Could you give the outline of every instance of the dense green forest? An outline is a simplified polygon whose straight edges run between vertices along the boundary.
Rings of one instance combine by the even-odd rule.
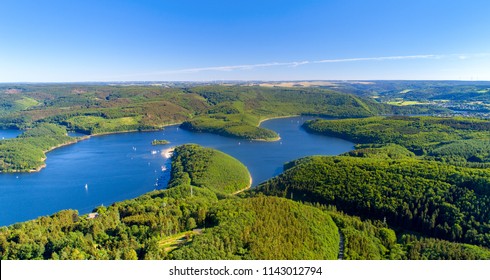
[[[453,164],[477,167],[488,167],[490,162],[490,121],[467,118],[408,117],[398,116],[391,117],[374,117],[361,119],[325,120],[315,120],[306,122],[304,126],[308,131],[347,139],[362,144],[367,144],[360,147],[378,146],[392,143],[404,147],[417,155],[429,160],[435,160]]]
[[[385,220],[391,225],[407,230],[419,232],[425,235],[448,240],[490,246],[490,210],[487,206],[490,202],[490,171],[486,169],[456,167],[435,162],[411,159],[391,160],[372,158],[358,158],[346,156],[330,157],[317,156],[303,159],[287,164],[288,169],[281,175],[259,186],[256,191],[262,192],[268,195],[276,195],[304,201],[335,205],[338,209],[350,214],[357,215],[367,218]]]
[[[77,139],[67,136],[67,132],[65,128],[58,125],[46,123],[41,123],[23,133],[18,138],[12,139],[0,140],[0,172],[22,172],[34,170],[40,168],[44,163],[46,157],[45,153],[54,147],[78,141]]]
[[[249,188],[251,183],[250,175],[247,169],[241,162],[230,156],[214,149],[206,148],[194,144],[187,144],[176,148],[173,153],[171,176],[173,181],[169,183],[169,187],[178,186],[183,186],[203,188],[207,188],[220,195],[228,195]]]
[[[196,236],[191,244],[172,252],[171,257],[177,259],[191,259],[195,260],[224,259],[273,259],[277,260],[288,259],[308,260],[313,259],[336,259],[338,255],[339,236],[337,227],[328,214],[318,209],[285,199],[262,196],[252,198],[222,200],[210,209],[208,216],[210,223],[217,225],[208,229],[201,235]]]
[[[380,260],[384,259],[395,260],[469,260],[490,259],[490,250],[482,247],[461,243],[451,242],[439,239],[422,237],[407,233],[402,233],[398,234],[384,222],[377,220],[361,219],[355,216],[350,216],[332,209],[327,208],[330,215],[340,230],[344,237],[344,246],[343,259],[348,260]]]

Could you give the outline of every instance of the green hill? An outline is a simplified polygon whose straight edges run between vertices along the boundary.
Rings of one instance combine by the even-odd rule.
[[[12,139],[0,140],[0,172],[25,172],[40,169],[44,164],[46,157],[45,153],[58,146],[76,142],[77,139],[67,136],[67,132],[65,128],[58,125],[46,123],[39,123],[34,128],[27,130],[16,138]]]
[[[306,114],[311,115],[318,115],[328,117],[366,117],[393,111],[393,107],[388,105],[380,104],[370,100],[329,90],[309,88],[305,89],[281,88],[243,87],[234,86],[230,87],[209,86],[192,88],[191,90],[205,98],[212,107],[207,112],[183,123],[182,127],[189,130],[210,132],[233,137],[269,141],[279,139],[275,132],[258,127],[259,121],[265,118],[271,117]]]
[[[463,168],[430,161],[410,159],[392,160],[373,158],[357,158],[345,156],[329,157],[318,156],[301,159],[287,165],[288,169],[282,174],[258,186],[258,191],[271,195],[276,195],[304,201],[335,205],[339,210],[366,218],[387,220],[390,225],[444,239],[490,247],[490,235],[488,231],[490,216],[490,210],[487,206],[490,201],[490,174],[489,169]]]
[[[405,148],[414,153],[427,159],[474,167],[490,167],[490,147],[488,139],[490,139],[490,121],[477,119],[465,118],[410,117],[396,117],[375,117],[360,119],[326,120],[314,120],[306,122],[304,126],[309,132],[344,138],[361,144],[378,145],[396,144]]]
[[[208,228],[203,234],[195,237],[191,243],[171,253],[171,258],[178,259],[248,259],[252,260],[263,259],[281,260],[286,259],[296,259],[300,260],[315,259],[337,259],[339,246],[339,237],[337,227],[328,214],[318,209],[285,199],[264,196],[244,199],[229,199],[221,201],[211,209],[208,215],[212,227]]]
[[[176,148],[172,157],[172,166],[170,188],[178,185],[191,186],[202,188],[207,188],[221,195],[228,195],[250,187],[251,181],[250,175],[246,167],[240,162],[234,158],[217,150],[202,147],[198,145],[188,144]]]

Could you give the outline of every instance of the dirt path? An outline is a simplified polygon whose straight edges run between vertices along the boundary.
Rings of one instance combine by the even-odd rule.
[[[252,178],[249,172],[249,185],[245,188],[237,191],[233,193],[232,194],[232,195],[236,195],[237,194],[247,190],[251,188],[252,182]]]

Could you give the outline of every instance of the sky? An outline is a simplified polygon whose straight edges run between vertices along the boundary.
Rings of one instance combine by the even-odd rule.
[[[379,0],[244,0],[133,0],[0,0],[0,82],[167,81],[260,80],[490,80],[490,1],[484,0],[401,0],[397,1]]]

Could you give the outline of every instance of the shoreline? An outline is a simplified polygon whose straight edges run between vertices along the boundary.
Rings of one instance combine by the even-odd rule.
[[[159,129],[137,130],[130,130],[109,132],[105,132],[97,133],[78,137],[74,137],[73,136],[74,140],[61,144],[52,147],[47,150],[43,151],[45,153],[46,157],[42,159],[43,163],[42,165],[36,168],[28,170],[14,170],[7,172],[0,172],[5,174],[10,173],[32,173],[39,172],[48,165],[46,165],[45,161],[47,158],[47,154],[52,151],[59,148],[77,143],[91,138],[92,137],[103,136],[115,134],[131,133],[138,132],[146,132],[159,131],[165,129],[165,127],[182,124],[184,122],[176,122],[162,125]],[[296,117],[302,115],[289,115],[285,116],[269,117],[259,120],[258,127],[264,122],[270,120],[284,118]],[[253,141],[273,142],[281,140],[280,136],[275,137],[277,138],[271,139],[249,139]],[[162,156],[166,157],[163,153],[162,151]],[[213,134],[221,135],[217,133],[213,133]],[[167,149],[163,151],[170,150]]]
[[[172,147],[161,151],[161,156],[167,159],[170,159],[172,156],[175,149],[175,147]]]
[[[245,191],[251,188],[252,187],[253,179],[250,172],[247,170],[249,178],[249,184],[244,188],[231,193],[231,195],[235,195]],[[173,155],[173,153],[176,147],[172,147],[164,150],[160,153],[163,158],[167,159],[171,159]]]
[[[269,139],[249,139],[252,141],[269,142],[275,142],[281,140],[281,137],[279,136],[275,137],[277,138]]]
[[[169,126],[178,125],[182,124],[182,122],[176,122],[178,123],[174,123],[166,124],[159,128],[154,129],[136,130],[127,130],[121,131],[107,132],[103,132],[86,135],[87,136],[90,138],[90,137],[95,136],[102,136],[116,134],[130,133],[139,132],[151,132],[163,130],[164,128]],[[81,136],[84,137],[86,136]]]
[[[252,184],[253,180],[251,175],[249,171],[248,174],[249,172],[249,185],[245,188],[234,192],[230,195],[236,195],[249,189],[251,189]]]
[[[44,150],[43,153],[44,153],[46,157],[45,157],[40,160],[44,163],[36,168],[28,170],[14,170],[6,172],[0,172],[1,173],[5,174],[12,173],[32,173],[39,172],[44,168],[47,166],[45,162],[47,158],[47,152],[48,153],[54,150],[62,147],[71,145],[87,139],[91,137],[87,136],[81,136],[83,137],[78,137],[74,138],[74,140],[57,145],[50,148],[48,150]]]
[[[263,122],[270,120],[276,119],[287,118],[294,117],[303,116],[301,115],[286,115],[288,116],[284,116],[270,117],[266,118],[259,121],[258,125],[259,127],[262,123]]]
[[[5,172],[0,172],[4,174],[13,173],[32,173],[39,172],[47,166],[45,162],[48,153],[56,149],[71,145],[92,138],[90,137],[95,137],[108,135],[115,134],[129,133],[138,132],[147,132],[158,131],[162,130],[166,127],[181,124],[182,122],[178,123],[164,124],[160,129],[143,130],[128,130],[124,131],[106,132],[87,135],[82,136],[78,137],[71,137],[75,139],[71,141],[54,146],[44,151],[46,157],[42,159],[43,163],[42,165],[36,168],[28,170],[16,170]]]
[[[286,115],[288,116],[284,116],[270,117],[260,120],[257,126],[258,127],[260,127],[262,123],[269,120],[286,118],[297,117],[302,115]],[[273,142],[275,142],[281,140],[281,138],[279,135],[275,138],[271,139],[251,139],[254,141]],[[277,134],[275,131],[274,132]]]

